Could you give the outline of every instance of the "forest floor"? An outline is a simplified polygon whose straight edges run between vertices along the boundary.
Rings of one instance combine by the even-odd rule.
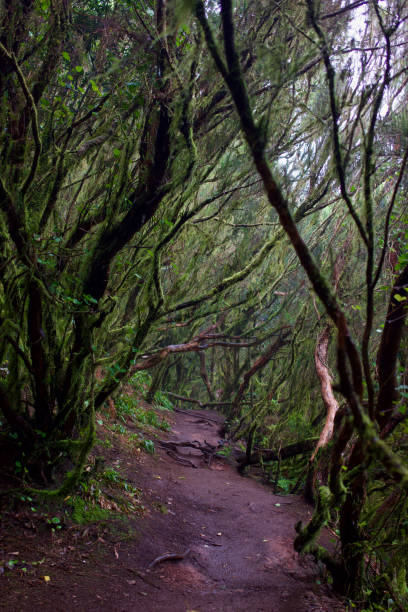
[[[86,526],[65,526],[60,530],[50,529],[50,521],[25,510],[3,511],[0,539],[0,609],[10,612],[40,611],[47,612],[85,611],[146,612],[281,612],[344,611],[346,606],[333,595],[311,558],[298,556],[293,549],[294,525],[299,519],[306,520],[312,510],[296,495],[273,495],[270,488],[253,478],[239,475],[231,459],[214,458],[209,466],[200,453],[190,448],[183,449],[178,456],[188,460],[184,465],[158,447],[153,455],[133,452],[117,444],[104,453],[107,462],[120,463],[130,483],[143,491],[143,511],[140,516],[130,516],[115,529],[103,523]],[[159,437],[166,440],[218,443],[221,417],[214,412],[202,411],[172,412],[172,431]],[[179,555],[180,559],[165,559],[146,569],[155,559],[168,553]]]

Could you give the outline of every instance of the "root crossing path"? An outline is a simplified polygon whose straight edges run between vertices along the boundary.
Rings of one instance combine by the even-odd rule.
[[[298,496],[279,496],[253,478],[240,476],[231,461],[217,457],[209,461],[207,456],[192,446],[216,446],[219,441],[218,432],[221,416],[209,411],[174,412],[172,431],[164,437],[177,445],[157,445],[156,454],[125,458],[128,478],[144,491],[148,515],[131,523],[128,537],[115,539],[107,535],[93,539],[87,534],[89,555],[76,564],[65,565],[65,573],[57,566],[49,583],[34,587],[17,598],[15,610],[84,610],[127,612],[309,612],[315,611],[338,612],[346,609],[325,585],[318,568],[310,558],[300,557],[293,551],[294,526],[299,519],[306,520],[312,511]],[[112,460],[119,449],[112,449]],[[181,443],[195,443],[190,447]]]

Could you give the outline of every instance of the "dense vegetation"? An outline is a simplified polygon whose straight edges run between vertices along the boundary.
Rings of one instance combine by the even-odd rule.
[[[404,610],[408,604],[407,565],[407,361],[406,306],[408,286],[407,213],[407,7],[404,1],[249,2],[101,0],[3,0],[0,16],[0,130],[0,391],[2,471],[11,485],[58,496],[76,485],[95,436],[95,414],[132,373],[149,370],[148,400],[160,389],[185,402],[217,406],[227,414],[230,440],[246,439],[248,448],[242,464],[261,463],[277,489],[304,490],[316,505],[310,525],[298,526],[297,551],[313,553],[329,570],[336,588],[358,601]],[[335,556],[314,543],[317,533],[327,522],[338,531],[341,546]]]

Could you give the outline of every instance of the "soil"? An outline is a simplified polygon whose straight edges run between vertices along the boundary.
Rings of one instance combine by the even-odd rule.
[[[131,483],[144,491],[143,503],[146,508],[144,515],[131,518],[125,530],[104,529],[97,525],[54,532],[23,512],[2,513],[3,523],[0,535],[0,559],[16,559],[15,568],[0,575],[0,609],[10,612],[41,611],[46,612],[79,611],[152,612],[309,612],[315,611],[338,612],[347,609],[325,584],[321,569],[308,557],[301,557],[293,550],[294,524],[309,517],[312,510],[296,495],[279,496],[272,494],[270,488],[253,478],[239,475],[232,460],[216,457],[209,466],[201,453],[186,446],[177,456],[189,460],[185,465],[158,446],[154,455],[124,452],[120,447],[114,447],[108,452],[110,462],[119,457]],[[222,417],[210,411],[174,412],[172,431],[162,437],[169,440],[217,443]],[[178,558],[157,558],[171,554]],[[21,559],[28,569],[23,572]]]

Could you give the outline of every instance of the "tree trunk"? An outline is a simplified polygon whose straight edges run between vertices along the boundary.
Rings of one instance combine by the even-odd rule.
[[[339,405],[333,393],[331,376],[327,365],[328,357],[328,350],[331,332],[331,328],[328,323],[323,331],[319,336],[317,342],[314,356],[316,371],[320,380],[322,398],[326,408],[326,421],[320,435],[319,440],[310,459],[313,463],[319,449],[326,445],[332,437],[333,433],[335,417],[339,407]]]

